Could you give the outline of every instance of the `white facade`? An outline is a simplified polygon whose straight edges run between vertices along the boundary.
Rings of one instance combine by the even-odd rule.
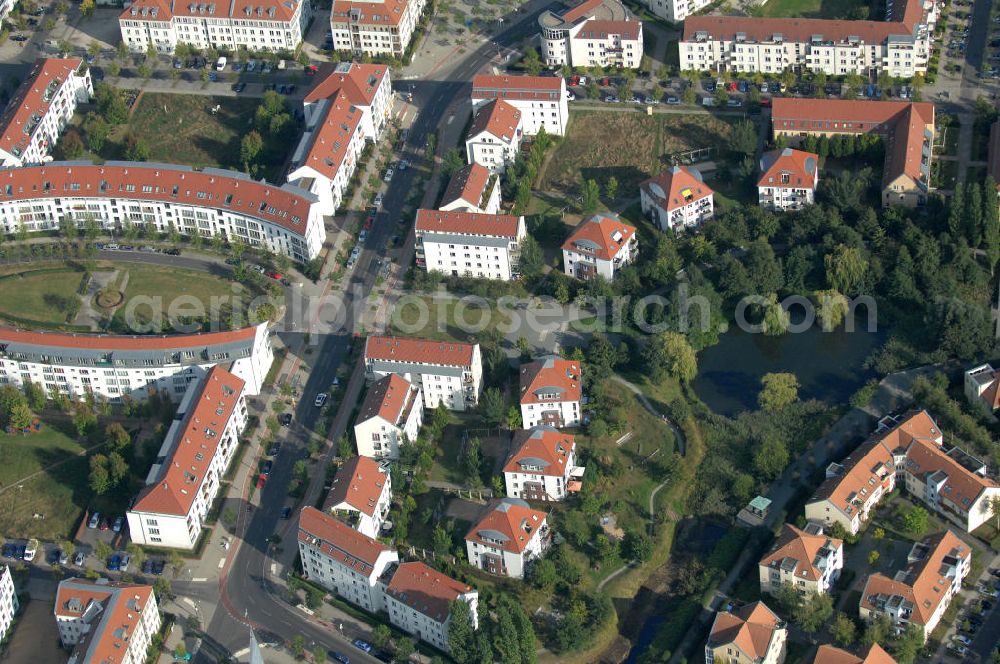
[[[122,584],[101,584],[74,578],[61,581],[57,591],[54,613],[62,646],[73,650],[68,664],[102,664],[113,661],[117,664],[143,664],[147,661],[148,650],[161,625],[161,619],[155,594],[150,586]]]
[[[971,404],[983,403],[990,412],[994,412],[1000,404],[1000,381],[998,381],[997,371],[989,364],[984,364],[968,369],[964,374],[964,392],[967,399]]]
[[[540,426],[549,426],[558,428],[579,426],[581,420],[582,376],[579,363],[552,356],[521,366],[520,389],[520,406],[523,428],[529,429]]]
[[[803,531],[787,523],[771,549],[759,563],[759,580],[762,593],[776,594],[782,586],[791,586],[802,595],[831,594],[834,585],[839,578],[844,565],[843,541],[824,535],[821,527],[810,523]]]
[[[643,213],[649,218],[663,231],[670,230],[681,231],[694,228],[711,219],[714,215],[714,191],[704,183],[701,173],[695,168],[684,166],[675,166],[668,170],[642,183],[640,187],[640,202]]]
[[[10,13],[13,9],[16,3],[16,0],[0,0],[0,28],[2,28],[5,20]]]
[[[259,394],[273,357],[266,322],[257,326],[226,332],[164,337],[87,336],[48,332],[30,332],[0,327],[0,384],[12,384],[22,387],[27,380],[41,386],[47,394],[63,394],[76,399],[88,392],[112,402],[121,402],[123,395],[141,402],[153,391],[167,394],[174,401],[180,400],[192,383],[200,380],[212,366],[227,365],[231,372],[245,382],[247,394]]]
[[[612,281],[618,270],[633,262],[638,256],[638,240],[635,227],[620,221],[617,215],[600,213],[582,222],[564,243],[562,247],[564,273],[569,276],[585,280],[599,276]]]
[[[536,501],[561,501],[571,492],[578,490],[585,468],[576,466],[576,454],[575,437],[550,427],[541,427],[532,430],[516,432],[514,440],[515,451],[504,466],[504,474],[506,493],[510,497]]]
[[[618,0],[588,0],[561,13],[546,11],[539,16],[541,51],[542,61],[549,67],[569,66],[574,67],[611,67],[636,69],[640,66],[643,53],[643,41],[642,26]]]
[[[363,403],[354,427],[355,440],[359,456],[377,459],[395,459],[399,457],[401,447],[410,442],[416,441],[422,424],[424,406],[421,390],[396,374],[391,374],[380,379],[370,387]]]
[[[543,557],[551,542],[546,514],[530,508],[522,499],[504,498],[489,511],[466,535],[467,555],[470,565],[491,574],[523,580],[528,566],[534,561]]]
[[[476,407],[482,387],[482,361],[480,345],[387,337],[372,336],[367,339],[365,350],[365,365],[368,378],[378,378],[392,374],[397,374],[421,390],[424,409],[433,409],[442,403],[450,410],[462,411]]]
[[[761,176],[758,182],[758,201],[762,208],[777,211],[794,211],[813,204],[815,200],[815,190],[818,183],[818,155],[788,148],[765,153],[760,159]]]
[[[543,126],[547,134],[560,136],[565,134],[569,119],[568,96],[565,80],[559,77],[505,76],[476,75],[473,80],[473,87],[471,99],[474,111],[494,99],[501,99],[520,111],[523,131],[525,135],[536,135]]]
[[[302,41],[311,13],[309,3],[304,0],[264,0],[262,4],[255,4],[242,0],[230,2],[193,2],[157,0],[135,0],[118,16],[122,41],[134,52],[144,52],[151,46],[161,53],[173,53],[178,43],[188,44],[198,49],[230,49],[245,48],[252,51],[294,51]]]
[[[238,437],[246,426],[247,416],[243,382],[220,367],[214,367],[198,385],[189,390],[181,404],[157,456],[158,462],[151,467],[144,488],[126,515],[132,541],[145,546],[174,548],[190,550],[195,549],[203,529],[203,524],[216,497],[223,477],[238,445]]]
[[[175,230],[185,235],[220,236],[229,241],[238,240],[249,246],[263,247],[274,253],[283,253],[303,263],[319,255],[326,236],[322,214],[316,196],[290,185],[276,186],[254,180],[244,173],[207,168],[198,171],[185,166],[139,162],[110,162],[100,165],[78,162],[62,162],[38,166],[0,170],[0,229],[11,235],[23,226],[28,232],[56,231],[62,218],[74,219],[79,226],[86,220],[96,220],[106,229],[120,229],[127,226],[144,226],[163,234]]]
[[[478,627],[478,593],[469,586],[452,579],[421,562],[401,562],[393,571],[391,578],[385,587],[385,609],[392,624],[403,631],[428,643],[445,652],[450,652],[448,633],[450,625],[450,604],[458,600],[469,605],[474,630]]]
[[[72,119],[78,104],[89,101],[94,92],[90,72],[79,58],[50,58],[39,60],[26,80],[15,93],[0,118],[0,167],[17,167],[51,160],[50,154],[65,127]],[[0,0],[0,17],[4,15],[3,4],[4,0]]]
[[[488,169],[493,173],[503,173],[508,164],[513,164],[519,152],[524,132],[521,111],[502,99],[480,105],[477,111],[465,143],[467,161],[471,164],[478,164]]]
[[[655,16],[677,23],[682,21],[692,14],[711,4],[711,0],[644,0],[644,3]]]
[[[380,56],[385,55],[400,58],[405,54],[425,6],[426,0],[334,0],[330,18],[330,25],[333,41],[333,50],[350,52],[357,56]]]
[[[531,428],[550,424],[553,418],[561,418],[564,427],[580,426],[580,402],[576,400],[568,400],[562,401],[554,398],[542,403],[521,404],[522,425],[526,428]]]
[[[469,200],[463,197],[450,200],[438,208],[442,211],[449,211],[470,212],[479,214],[496,215],[500,213],[501,204],[500,191],[501,187],[499,181],[494,181],[489,187],[488,195],[484,198],[477,201]]]
[[[19,609],[19,604],[13,578],[9,566],[3,565],[0,569],[0,642],[4,641],[8,636],[14,620],[14,618]]]
[[[365,456],[357,456],[344,462],[334,478],[333,483],[326,501],[326,510],[344,515],[357,531],[371,538],[378,537],[389,511],[392,499],[391,478],[388,465],[382,465]]]
[[[415,229],[416,241],[416,263],[429,272],[435,271],[454,276],[463,276],[508,281],[516,276],[520,252],[520,244],[526,235],[524,218],[505,215],[493,215],[459,212],[445,212],[420,209],[417,213]]]

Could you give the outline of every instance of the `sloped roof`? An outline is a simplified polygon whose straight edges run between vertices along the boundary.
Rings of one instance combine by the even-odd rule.
[[[338,89],[330,98],[323,118],[312,131],[312,140],[299,166],[308,166],[332,180],[340,170],[345,159],[348,155],[348,150],[363,118],[363,111],[352,103],[343,89]]]
[[[365,422],[375,417],[379,417],[397,426],[403,423],[409,410],[413,405],[417,388],[397,374],[389,374],[379,379],[369,388],[355,423]]]
[[[633,20],[616,21],[608,20],[592,20],[586,22],[575,37],[579,39],[606,39],[612,35],[619,35],[622,40],[637,40],[642,30],[641,22]]]
[[[820,646],[817,652],[812,664],[897,664],[895,660],[880,646],[876,642],[861,656],[853,654],[845,650],[826,644]]]
[[[54,616],[80,620],[90,624],[90,630],[73,648],[80,664],[112,662],[120,662],[130,647],[129,636],[134,633],[141,620],[143,610],[149,601],[155,601],[153,589],[150,585],[115,583],[98,585],[92,581],[78,578],[60,581],[55,601]],[[145,658],[145,651],[133,654]]]
[[[473,79],[472,99],[510,99],[524,101],[559,101],[564,98],[565,82],[561,77],[489,75],[477,75]]]
[[[471,366],[478,344],[437,341],[385,336],[369,336],[366,341],[365,350],[365,360],[379,360],[445,366]]]
[[[452,177],[441,201],[442,208],[456,201],[465,201],[474,207],[479,208],[491,176],[490,170],[477,163],[472,163],[456,171]]]
[[[930,440],[913,440],[907,449],[904,467],[907,472],[918,477],[924,482],[945,480],[939,491],[940,496],[959,505],[968,511],[986,489],[998,488],[997,483],[990,479],[971,472],[946,453],[940,446]]]
[[[481,520],[474,525],[465,538],[468,541],[475,541],[485,546],[498,547],[510,553],[521,554],[537,532],[546,522],[546,514],[530,508],[526,502],[515,498],[504,498],[494,504]],[[494,542],[487,541],[484,537],[503,542],[499,545]]]
[[[418,209],[416,217],[415,232],[450,234],[472,236],[501,237],[513,241],[517,239],[521,226],[521,217],[512,215],[482,213],[458,211],[445,211],[426,209]]]
[[[818,175],[818,155],[812,153],[790,148],[765,153],[761,159],[761,176],[757,183],[759,187],[784,187],[802,189],[815,189]],[[788,182],[784,182],[784,175],[788,175]]]
[[[331,22],[337,24],[356,23],[360,25],[375,26],[397,26],[409,9],[410,2],[406,0],[335,0],[332,7]]]
[[[404,562],[397,566],[386,589],[388,595],[440,624],[445,623],[449,617],[450,604],[463,595],[474,592],[473,588],[438,571],[421,562]]]
[[[762,602],[758,601],[729,612],[723,611],[716,614],[708,640],[709,647],[713,648],[723,645],[732,644],[743,652],[753,661],[763,661],[768,652],[776,631],[784,628],[784,622]]]
[[[298,7],[298,2],[293,0],[136,0],[119,15],[119,19],[145,21],[169,21],[172,16],[197,17],[208,19],[251,19],[257,21],[289,22],[294,18]]]
[[[824,572],[817,565],[821,557],[826,557],[830,552],[842,548],[843,541],[824,535],[813,535],[802,530],[791,524],[785,524],[779,536],[773,544],[770,551],[759,562],[759,566],[778,567],[789,570],[796,578],[818,581]]]
[[[111,351],[120,350],[125,351],[160,350],[199,348],[248,341],[254,338],[257,328],[253,326],[230,331],[179,335],[158,336],[152,335],[147,336],[76,334],[42,331],[32,331],[0,326],[0,344],[10,342],[52,348],[74,348]]]
[[[486,132],[507,142],[513,141],[521,125],[521,111],[502,99],[494,99],[481,107],[476,111],[468,133],[470,137]]]
[[[608,261],[613,260],[628,243],[635,234],[636,228],[620,220],[617,214],[611,213],[598,213],[580,223],[573,231],[562,246],[562,250],[583,253],[594,256],[598,259]]]
[[[38,60],[26,79],[14,93],[10,101],[0,117],[0,148],[12,154],[22,153],[27,147],[33,134],[41,124],[40,120],[47,114],[56,91],[72,76],[80,69],[82,62],[81,58],[44,58]],[[52,93],[48,94],[50,86],[54,88]]]
[[[393,551],[389,547],[357,531],[335,518],[313,507],[305,507],[300,511],[298,541],[317,549],[341,565],[366,576],[370,576],[379,557],[383,553]]]
[[[385,65],[357,63],[324,64],[319,66],[319,70],[315,76],[316,82],[303,99],[304,103],[311,103],[332,97],[337,91],[342,91],[350,103],[361,106],[366,106],[371,104],[383,80],[388,73],[388,69]]]
[[[580,364],[575,361],[562,359],[556,356],[548,356],[522,365],[520,373],[520,404],[550,403],[555,400],[538,398],[540,394],[559,394],[555,401],[564,402],[580,401],[582,394],[582,377]]]
[[[701,174],[696,168],[680,165],[672,168],[642,182],[640,186],[658,205],[668,212],[675,210],[713,195],[714,191],[704,182]]]
[[[516,473],[525,471],[521,464],[542,468],[530,472],[543,475],[562,477],[566,475],[569,461],[575,450],[575,436],[547,426],[543,426],[527,430],[519,430],[514,434],[512,446],[515,450],[508,459],[504,467],[504,472]]]
[[[343,463],[335,475],[326,503],[334,508],[344,504],[368,516],[374,516],[379,500],[388,481],[388,471],[370,458],[362,456],[355,456]]]

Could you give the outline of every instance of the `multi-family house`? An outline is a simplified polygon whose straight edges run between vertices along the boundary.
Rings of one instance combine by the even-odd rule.
[[[93,93],[90,71],[80,58],[44,58],[37,61],[23,83],[14,93],[0,117],[0,167],[17,167],[46,161],[65,127],[72,119],[78,104],[89,101]]]
[[[402,446],[417,439],[423,419],[423,400],[420,389],[397,374],[389,374],[379,379],[369,387],[354,425],[354,433],[359,455],[376,459],[398,458]]]
[[[789,585],[802,594],[806,595],[830,593],[843,568],[844,562],[843,541],[824,534],[821,526],[812,522],[803,530],[786,523],[768,553],[759,561],[759,578],[762,593],[776,594],[782,586]]]
[[[1000,374],[988,363],[968,369],[964,374],[964,388],[965,396],[972,405],[982,403],[990,413],[995,412],[1000,406]]]
[[[714,192],[704,181],[701,173],[696,168],[680,165],[676,165],[665,171],[640,183],[640,201],[643,214],[649,218],[662,230],[684,230],[696,227],[713,217],[714,211]]]
[[[925,204],[931,187],[931,170],[935,132],[935,112],[933,104],[926,102],[851,100],[841,99],[810,99],[775,97],[772,104],[772,129],[775,139],[780,139],[791,145],[799,144],[806,136],[875,135],[884,138],[886,155],[881,186],[883,206],[917,207]]]
[[[689,16],[711,4],[710,0],[643,0],[643,4],[656,16],[663,19],[677,23],[682,22]]]
[[[811,664],[897,664],[896,660],[891,657],[878,643],[874,643],[857,655],[842,649],[826,644],[820,645]]]
[[[310,3],[303,0],[234,0],[227,2],[184,0],[132,0],[119,16],[119,25],[123,42],[134,52],[144,52],[150,48],[162,53],[173,53],[178,44],[187,44],[198,49],[234,49],[243,48],[252,51],[294,51],[300,44],[312,15]]]
[[[416,240],[416,264],[430,272],[436,271],[449,275],[508,281],[517,277],[521,243],[527,235],[524,216],[418,209],[414,229]]]
[[[543,425],[557,428],[578,426],[581,420],[582,376],[580,363],[572,360],[565,360],[555,356],[547,356],[535,361],[522,365],[520,371],[520,405],[523,427],[528,429]]]
[[[949,530],[915,542],[908,555],[906,568],[896,572],[892,578],[879,573],[869,576],[860,600],[859,611],[861,619],[870,620],[879,615],[888,616],[895,628],[903,629],[913,624],[922,630],[925,640],[939,623],[970,569],[972,549]]]
[[[541,426],[515,432],[512,443],[513,452],[507,459],[503,470],[507,496],[534,501],[561,501],[570,493],[581,490],[585,468],[577,466],[575,436],[548,426]]]
[[[476,75],[473,79],[471,99],[474,113],[493,100],[502,100],[521,112],[521,125],[523,133],[530,136],[537,135],[542,127],[548,135],[564,135],[569,119],[568,101],[569,97],[564,78],[558,77],[542,76]]]
[[[786,623],[782,620],[762,602],[758,601],[732,610],[718,612],[715,616],[705,648],[705,664],[781,664],[785,661],[788,630]]]
[[[613,280],[617,271],[636,260],[638,253],[638,240],[635,227],[621,221],[617,213],[598,213],[587,219],[583,220],[572,232],[562,245],[564,273],[572,277],[585,280],[592,279],[598,276],[608,280]]]
[[[438,209],[447,212],[455,211],[479,214],[496,215],[500,214],[500,185],[498,175],[478,163],[473,162],[457,170],[450,180]]]
[[[0,29],[2,29],[4,22],[13,10],[17,0],[0,0]]]
[[[508,497],[492,503],[483,517],[473,526],[465,537],[468,560],[472,566],[495,575],[518,579],[524,578],[527,568],[533,560],[541,559],[552,542],[546,513],[531,508],[521,499]]]
[[[632,69],[639,68],[643,53],[643,36],[642,25],[619,0],[585,0],[576,6],[561,11],[545,10],[538,18],[540,28],[541,54],[543,62],[550,67],[612,67]]]
[[[8,636],[15,617],[19,609],[19,603],[16,590],[11,572],[8,565],[2,565],[0,568],[0,642],[6,640]]]
[[[390,118],[392,93],[389,69],[384,65],[341,63],[331,67],[325,67],[317,73],[316,83],[303,99],[305,129],[291,159],[287,182],[316,196],[323,215],[331,216],[340,208],[365,146],[378,142]]]
[[[378,378],[395,373],[420,389],[424,408],[433,409],[443,403],[446,408],[459,411],[475,408],[482,388],[482,358],[479,344],[449,342],[381,336],[369,336],[366,341],[364,358],[367,375],[371,378]]]
[[[816,186],[818,182],[818,155],[790,148],[763,153],[760,162],[761,175],[757,184],[759,206],[774,211],[794,211],[814,203]]]
[[[364,456],[357,456],[349,459],[342,464],[335,474],[330,491],[324,503],[325,510],[339,516],[361,533],[372,538],[378,537],[390,509],[392,497],[391,478],[388,466]]]
[[[333,0],[330,18],[330,27],[334,51],[351,52],[355,56],[385,56],[403,58],[407,51],[426,4],[426,0]]]
[[[380,579],[390,565],[398,562],[398,555],[395,550],[360,532],[332,516],[312,507],[304,507],[300,513],[298,527],[298,543],[303,572],[307,579],[336,594],[345,600],[374,614],[385,608],[384,591]]]
[[[147,661],[149,649],[161,626],[161,618],[153,588],[147,585],[119,583],[95,582],[78,578],[62,580],[58,586],[55,600],[54,613],[62,646],[72,651],[69,661],[73,664],[143,664]]]
[[[467,162],[484,166],[494,173],[501,173],[514,162],[520,150],[524,131],[521,110],[504,100],[498,98],[485,102],[475,110],[473,120],[465,144]]]
[[[176,548],[190,550],[195,548],[202,534],[204,522],[218,493],[222,479],[238,445],[238,438],[247,423],[244,382],[221,367],[217,366],[209,371],[206,377],[185,394],[146,481],[146,487],[139,493],[127,515],[131,540],[144,546]]]
[[[474,630],[478,627],[478,593],[471,587],[441,573],[422,562],[403,562],[390,568],[386,576],[391,575],[385,586],[385,609],[392,624],[406,633],[414,636],[445,652],[450,652],[449,631],[451,616],[451,606],[453,602],[464,602],[469,606]]]

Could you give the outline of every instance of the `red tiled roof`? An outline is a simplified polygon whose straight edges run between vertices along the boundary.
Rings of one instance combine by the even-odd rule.
[[[901,4],[914,5],[919,15],[914,15],[912,11],[908,11],[911,22],[891,22],[867,20],[846,20],[795,18],[769,18],[726,16],[689,16],[684,22],[682,41],[694,41],[697,32],[706,32],[717,40],[733,41],[737,33],[743,33],[746,41],[768,42],[773,40],[775,35],[780,35],[785,42],[810,42],[814,36],[820,36],[823,41],[846,42],[849,37],[856,37],[869,44],[883,43],[889,36],[905,35],[912,36],[914,27],[923,13],[920,7],[920,0],[900,0]]]
[[[197,17],[209,19],[247,19],[259,21],[289,22],[294,18],[298,2],[291,0],[171,0],[168,6],[163,0],[137,0],[119,15],[119,19],[132,20],[169,21],[172,16]],[[149,10],[155,7],[158,11],[155,16]],[[133,15],[131,7],[136,7],[139,11]],[[143,8],[147,9],[146,13],[141,12]]]
[[[521,461],[529,461],[532,466],[542,465],[542,470],[530,472],[537,474],[560,477],[565,477],[570,457],[575,452],[575,436],[547,427],[537,427],[530,430],[519,430],[514,434],[513,445],[515,451],[510,457],[504,467],[504,472],[517,473],[525,472],[521,466]]]
[[[300,235],[304,234],[311,206],[316,198],[307,192],[256,181],[236,172],[229,173],[197,171],[183,166],[112,162],[101,165],[56,162],[45,165],[0,170],[0,201],[37,199],[54,197],[121,198],[155,201],[232,211],[274,224]],[[143,191],[143,187],[151,187],[151,191]]]
[[[780,565],[785,558],[795,560],[797,564],[792,572],[796,578],[802,578],[812,581],[818,581],[822,572],[815,565],[820,551],[825,548],[837,549],[842,547],[844,541],[824,535],[814,535],[801,530],[792,524],[785,524],[779,536],[774,542],[770,551],[760,560],[759,565],[763,566]]]
[[[393,551],[389,547],[357,531],[335,518],[313,507],[305,507],[300,511],[298,541],[317,549],[337,562],[365,576],[371,575],[378,558],[383,553]]]
[[[502,99],[495,99],[480,107],[475,113],[468,136],[476,136],[485,132],[509,142],[513,140],[516,135],[521,124],[521,111]]]
[[[388,477],[387,471],[381,468],[378,463],[368,457],[356,456],[346,461],[338,470],[334,478],[326,504],[334,507],[344,503],[369,516],[374,516],[378,502]]]
[[[441,573],[421,562],[405,562],[398,565],[386,589],[387,593],[395,599],[421,613],[438,623],[442,624],[447,621],[451,602],[468,593],[473,592],[473,588]]]
[[[349,70],[345,72],[342,65],[326,64],[320,65],[319,71],[315,77],[316,83],[303,99],[304,103],[310,103],[329,98],[340,89],[346,93],[349,102],[358,105],[366,106],[371,104],[382,81],[388,72],[386,65],[355,63],[349,63]]]
[[[477,163],[472,163],[461,168],[453,175],[442,199],[442,207],[458,200],[466,201],[475,207],[480,207],[485,192],[491,176],[490,170]]]
[[[522,365],[520,379],[520,403],[524,404],[580,401],[582,394],[582,378],[580,364],[574,361],[561,359],[554,356],[550,356]],[[540,399],[538,393],[545,394],[555,393],[560,396],[556,399]]]
[[[172,1],[164,0],[133,0],[129,7],[119,15],[119,19],[143,21],[156,22],[169,22],[173,15],[171,8]]]
[[[619,220],[617,214],[599,213],[581,222],[562,245],[562,250],[587,254],[606,261],[613,260],[634,235],[636,228]]]
[[[500,237],[516,240],[521,226],[520,217],[511,215],[489,214],[455,211],[445,211],[425,209],[418,209],[416,218],[415,232],[424,232],[481,236]]]
[[[187,515],[205,479],[206,474],[220,443],[226,425],[235,411],[244,388],[245,382],[219,366],[214,366],[198,387],[198,393],[179,431],[179,439],[174,446],[171,457],[164,462],[166,469],[157,482],[143,488],[130,511],[180,516]]]
[[[592,20],[585,23],[583,27],[576,37],[579,39],[607,39],[609,35],[620,35],[623,40],[637,40],[641,31],[641,23],[637,21]]]
[[[863,657],[851,653],[827,644],[821,645],[818,650],[812,664],[896,664],[898,663],[875,642]]]
[[[30,141],[31,135],[25,132],[35,115],[39,120],[36,126],[40,125],[40,119],[48,113],[51,101],[45,99],[45,93],[51,82],[57,81],[60,87],[81,67],[82,60],[78,58],[49,58],[38,60],[26,79],[14,94],[0,118],[0,149],[12,153],[17,148],[23,153]]]
[[[472,99],[511,99],[529,101],[559,101],[563,95],[565,81],[560,77],[488,75],[476,75],[473,80]]]
[[[335,0],[332,7],[331,22],[335,24],[383,25],[394,26],[399,24],[408,8],[409,0],[356,1],[346,0]],[[358,17],[356,21],[351,16],[352,11],[358,11]]]
[[[727,644],[733,644],[749,657],[751,661],[763,661],[774,636],[775,631],[782,626],[779,617],[762,602],[758,601],[730,612],[724,611],[716,614],[711,630],[708,643],[712,648]]]
[[[505,498],[496,503],[490,510],[469,532],[465,537],[466,541],[474,541],[486,546],[498,547],[508,552],[518,554],[523,552],[531,540],[546,521],[546,514],[528,507],[526,503],[517,499]],[[482,535],[487,535],[492,539],[499,539],[503,541],[501,545],[483,539]]]
[[[561,18],[568,23],[572,23],[578,19],[590,16],[604,4],[604,0],[587,0],[561,14]]]
[[[357,422],[363,422],[375,417],[380,417],[393,424],[399,425],[408,411],[413,405],[415,398],[411,393],[417,389],[406,380],[397,374],[389,374],[376,381],[369,389],[358,415]]]
[[[788,148],[767,153],[761,158],[762,173],[758,183],[758,187],[781,187],[801,189],[815,189],[818,172],[818,154]],[[787,173],[788,181],[783,180]]]
[[[93,602],[103,607],[96,623],[91,623],[90,630],[75,646],[74,651],[80,654],[80,664],[121,662],[129,647],[129,636],[136,631],[147,603],[155,599],[152,587],[147,585],[115,583],[102,585],[80,578],[70,578],[59,583],[54,610],[55,616],[81,620],[87,607]],[[132,654],[144,657],[145,652]]]
[[[447,342],[384,336],[369,336],[366,341],[365,352],[366,361],[371,359],[432,365],[468,367],[472,365],[476,345],[456,342]]]
[[[701,179],[700,173],[685,166],[673,166],[672,168],[642,182],[640,186],[660,206],[668,212],[675,210],[713,195],[714,191]]]
[[[54,332],[36,332],[0,326],[0,345],[11,342],[48,347],[89,349],[93,350],[124,351],[165,350],[212,346],[239,342],[254,339],[257,327],[249,327],[231,331],[202,333],[186,335],[154,336],[86,335]]]
[[[342,90],[337,90],[331,99],[323,119],[314,130],[314,138],[300,166],[308,166],[332,180],[341,168],[362,118],[363,112],[353,104]]]
[[[998,486],[994,481],[970,471],[944,452],[934,441],[914,440],[907,449],[904,465],[906,472],[916,476],[926,484],[930,475],[941,473],[947,476],[947,481],[940,487],[939,496],[958,505],[967,512],[984,491]]]

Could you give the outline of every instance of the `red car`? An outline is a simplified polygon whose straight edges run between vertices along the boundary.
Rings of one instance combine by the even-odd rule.
[[[737,91],[737,82],[735,81],[731,81],[728,85],[728,90],[729,92],[733,92]]]
[[[318,72],[318,67],[315,65],[309,65],[305,67],[305,71],[306,75],[314,75]]]
[[[258,477],[256,484],[256,487],[258,490],[264,488],[265,484],[267,480],[267,475],[261,473]]]
[[[271,272],[267,275],[271,278],[275,280],[279,280],[279,282],[282,278],[282,276],[280,273],[276,272]]]
[[[372,229],[375,218],[374,214],[367,217],[367,218],[363,226],[363,230],[370,230]]]

